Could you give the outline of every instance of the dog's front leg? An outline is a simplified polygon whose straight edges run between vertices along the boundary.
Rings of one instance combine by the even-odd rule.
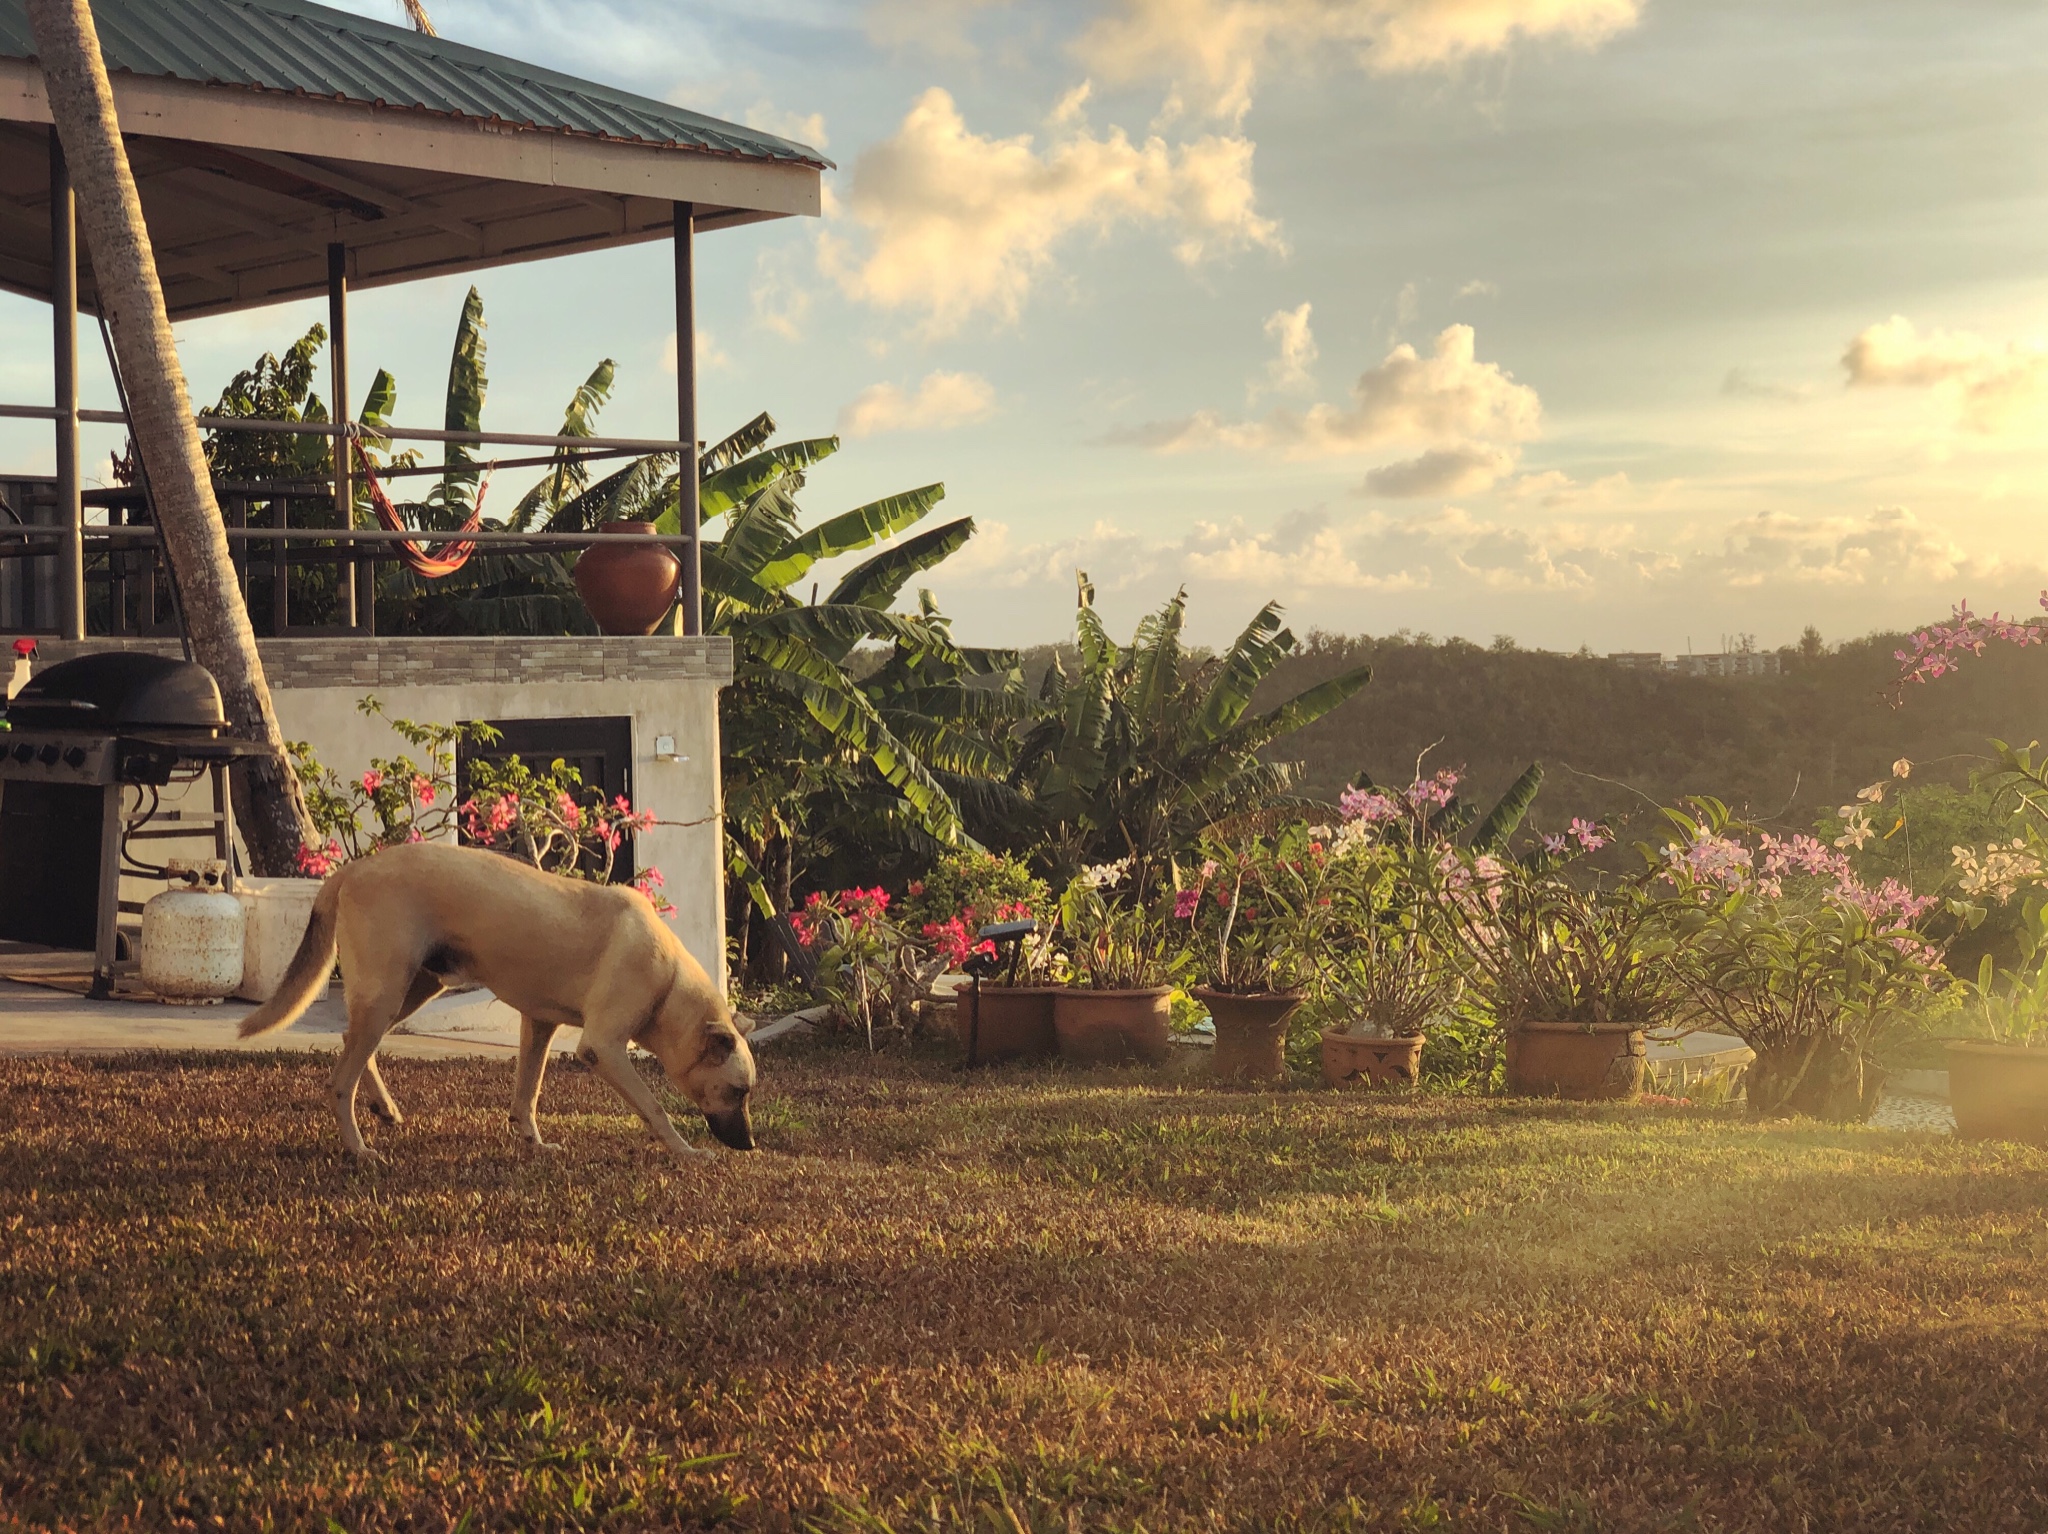
[[[543,1139],[537,1121],[536,1112],[550,1045],[559,1025],[522,1015],[521,1041],[515,1081],[515,1090],[510,1118],[513,1129],[533,1148],[556,1149]]]
[[[578,1053],[627,1103],[643,1120],[658,1140],[680,1160],[691,1160],[708,1156],[709,1152],[689,1146],[681,1137],[645,1081],[634,1068],[624,1043],[590,1041],[590,1031],[586,1025],[584,1044]]]

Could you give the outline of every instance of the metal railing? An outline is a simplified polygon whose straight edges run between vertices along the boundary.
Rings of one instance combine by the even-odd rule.
[[[581,550],[601,536],[595,532],[553,533],[499,529],[398,531],[337,525],[335,480],[324,476],[276,482],[216,482],[214,487],[242,593],[258,633],[264,637],[371,636],[375,634],[375,570],[399,557],[395,545],[471,543],[494,555]],[[86,509],[104,511],[107,520],[83,525],[88,628],[113,637],[175,635],[175,601],[143,486],[90,489],[80,496]],[[54,574],[69,530],[35,513],[57,510],[54,479],[0,476],[0,630],[15,633],[59,633]],[[201,429],[321,436],[577,450],[497,463],[495,467],[536,467],[680,451],[674,440],[587,437],[278,421],[203,415],[196,420]],[[607,543],[654,543],[685,551],[694,540],[686,535],[601,534]],[[56,420],[54,407],[0,405],[0,418]],[[379,468],[379,478],[446,474],[444,465]],[[126,425],[123,411],[79,410],[81,423]],[[481,461],[464,474],[494,466]]]

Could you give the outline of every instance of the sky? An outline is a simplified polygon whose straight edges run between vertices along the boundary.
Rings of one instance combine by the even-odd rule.
[[[1740,634],[1776,647],[1814,624],[1831,640],[1940,617],[1955,603],[2033,611],[2048,580],[2037,511],[2048,486],[2048,8],[2005,0],[1077,0],[427,0],[443,35],[804,140],[832,157],[825,215],[704,235],[698,257],[701,430],[713,439],[765,408],[791,437],[838,433],[842,450],[812,472],[803,503],[816,516],[937,480],[979,534],[928,581],[964,641],[1027,644],[1070,634],[1077,570],[1116,629],[1187,587],[1196,638],[1221,643],[1273,598],[1296,630],[1453,635],[1556,649],[1707,651]],[[601,357],[620,364],[607,432],[672,431],[674,318],[665,244],[480,273],[490,341],[489,425],[552,431],[573,388]],[[395,372],[401,420],[433,420],[466,277],[355,295],[351,373]],[[313,302],[182,324],[179,342],[196,401],[324,315]],[[40,401],[49,389],[47,309],[0,294],[0,395]],[[48,472],[46,437],[18,423],[0,427],[0,463]],[[345,9],[397,22],[399,0],[343,0]],[[88,343],[85,402],[113,403]],[[90,435],[90,478],[117,440]]]

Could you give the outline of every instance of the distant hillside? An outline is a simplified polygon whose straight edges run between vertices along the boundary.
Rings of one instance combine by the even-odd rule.
[[[1428,763],[1466,768],[1476,797],[1497,794],[1533,759],[1549,769],[1537,816],[1548,827],[1576,814],[1611,819],[1689,793],[1712,793],[1754,817],[1802,829],[1879,777],[1902,755],[1916,762],[1915,780],[1964,784],[1994,735],[2020,744],[2048,733],[2048,650],[1999,646],[1940,682],[1909,688],[1896,711],[1886,702],[1901,636],[1881,633],[1805,658],[1789,653],[1787,675],[1727,681],[1632,670],[1604,659],[1402,638],[1353,638],[1315,633],[1266,683],[1264,699],[1291,693],[1361,663],[1374,667],[1374,681],[1359,698],[1285,743],[1275,754],[1305,764],[1307,791],[1332,797],[1362,768],[1380,782],[1407,783],[1419,751],[1437,741]]]

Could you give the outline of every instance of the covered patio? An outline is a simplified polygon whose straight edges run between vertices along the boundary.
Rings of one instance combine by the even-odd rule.
[[[665,867],[683,941],[717,974],[724,954],[716,692],[733,673],[729,643],[700,635],[694,249],[697,234],[820,211],[823,156],[801,144],[447,40],[297,0],[94,0],[93,10],[166,301],[174,322],[326,295],[332,422],[285,425],[199,418],[201,426],[314,433],[339,441],[350,430],[349,299],[351,291],[657,240],[673,242],[673,289],[648,295],[654,314],[675,306],[677,391],[675,436],[648,440],[380,425],[381,438],[514,448],[524,462],[674,452],[679,464],[681,582],[672,631],[644,639],[378,636],[375,572],[411,543],[450,535],[386,530],[367,520],[348,451],[335,450],[324,481],[216,485],[284,729],[344,773],[390,747],[353,708],[374,691],[395,717],[602,726],[585,781],[656,810],[664,824],[640,838],[638,863]],[[53,399],[0,401],[0,416],[51,422],[55,475],[0,474],[0,634],[42,637],[41,666],[107,647],[177,651],[180,619],[160,561],[146,483],[88,490],[81,485],[79,425],[126,423],[123,410],[79,406],[79,315],[97,316],[99,297],[21,0],[0,0],[0,287],[52,305]],[[289,609],[290,572],[328,568],[334,608],[313,624]],[[590,534],[485,530],[460,537],[495,553],[587,543]],[[119,908],[131,916],[158,886],[123,864]]]
[[[539,433],[453,433],[466,441],[608,452],[679,451],[684,496],[695,496],[694,240],[697,233],[820,211],[823,157],[808,147],[606,86],[299,0],[96,0],[94,12],[172,320],[218,315],[321,294],[328,296],[332,395],[341,432],[348,404],[348,293],[359,289],[661,239],[673,241],[678,391],[675,440],[559,439]],[[15,516],[48,532],[6,529],[19,554],[37,550],[15,580],[16,601],[32,610],[0,615],[0,624],[75,640],[86,638],[85,579],[120,579],[107,562],[88,562],[88,545],[132,547],[149,539],[89,526],[79,477],[78,423],[122,421],[121,411],[79,409],[77,315],[99,312],[89,253],[78,249],[72,197],[21,0],[0,0],[0,287],[52,304],[55,396],[50,402],[0,402],[0,415],[50,419],[55,435],[55,482],[12,481]],[[370,565],[396,536],[363,528],[342,549],[354,573],[338,628],[359,636],[374,633]],[[679,630],[699,633],[694,517],[684,516]],[[356,499],[348,455],[338,454],[329,494],[348,528]],[[230,530],[236,544],[311,544],[277,525]],[[445,430],[397,428],[397,440],[449,440]]]

